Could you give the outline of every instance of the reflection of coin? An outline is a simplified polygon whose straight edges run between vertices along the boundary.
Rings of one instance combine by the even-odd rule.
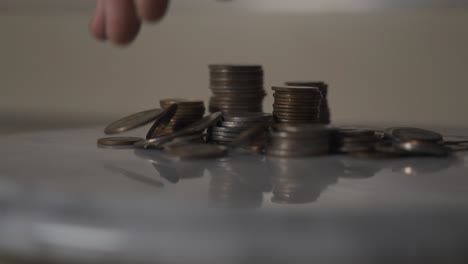
[[[173,147],[169,147],[165,150],[170,154],[176,156],[183,159],[202,159],[215,158],[224,157],[227,153],[227,147],[219,145],[203,144],[188,144],[180,146]]]

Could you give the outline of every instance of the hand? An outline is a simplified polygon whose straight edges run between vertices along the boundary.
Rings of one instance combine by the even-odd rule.
[[[142,22],[147,21],[156,21],[162,18],[166,12],[169,0],[97,0],[95,12],[90,22],[89,29],[92,35],[99,40],[104,41],[108,39],[112,41],[113,43],[122,45],[130,43],[138,35]]]

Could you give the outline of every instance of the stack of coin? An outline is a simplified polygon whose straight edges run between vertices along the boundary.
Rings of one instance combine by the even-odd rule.
[[[210,112],[236,113],[251,112],[262,112],[263,107],[262,106],[264,97],[266,96],[263,86],[263,71],[262,66],[258,65],[210,65],[210,88],[214,94],[210,99],[209,108]]]
[[[259,112],[254,113],[249,113],[227,114],[223,114],[223,120],[217,124],[219,125],[213,127],[209,129],[208,133],[208,137],[211,142],[219,144],[228,144],[235,140],[242,132],[260,124],[265,123],[270,123],[272,119],[272,115],[267,113]]]
[[[311,124],[275,124],[270,134],[270,139],[265,153],[270,156],[283,157],[301,157],[323,155],[330,153],[330,130],[324,126]]]
[[[275,91],[273,95],[274,96],[273,113],[276,122],[281,123],[320,123],[320,108],[322,97],[320,90],[316,87],[294,86],[275,86],[271,88]]]
[[[160,104],[163,109],[167,109],[172,105],[177,104],[177,110],[175,114],[168,124],[159,131],[154,132],[159,136],[175,132],[188,126],[201,119],[205,113],[205,109],[204,102],[200,100],[169,99],[160,100]]]
[[[376,145],[382,138],[373,130],[361,129],[338,129],[332,133],[332,137],[331,144],[333,152],[338,153],[345,153],[366,152],[373,151]]]
[[[286,85],[293,86],[317,87],[320,91],[322,95],[322,99],[320,107],[320,122],[324,124],[330,124],[331,118],[330,109],[328,103],[328,86],[329,85],[324,82],[320,81],[300,82],[294,81],[296,82],[287,82]]]

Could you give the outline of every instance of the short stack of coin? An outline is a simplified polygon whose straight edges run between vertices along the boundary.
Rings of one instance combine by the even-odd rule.
[[[330,124],[331,120],[330,107],[329,109],[328,100],[328,86],[329,85],[324,82],[320,81],[303,82],[299,82],[295,81],[297,82],[287,82],[286,85],[295,86],[317,87],[320,91],[322,95],[322,99],[320,107],[320,122],[324,124]]]
[[[209,141],[219,144],[228,144],[235,140],[242,132],[259,124],[264,123],[270,123],[272,119],[272,115],[267,113],[259,112],[254,113],[249,113],[227,114],[223,114],[223,120],[217,124],[219,125],[213,127],[209,129],[208,133],[208,137]]]
[[[331,144],[333,152],[338,153],[347,153],[366,152],[373,151],[377,143],[381,140],[381,136],[377,135],[376,131],[372,130],[360,129],[338,129],[332,133],[332,140]]]
[[[210,65],[210,88],[212,91],[213,95],[210,99],[209,108],[210,112],[236,113],[253,112],[263,112],[263,100],[266,94],[263,87],[263,71],[262,66],[258,65]]]
[[[275,86],[271,88],[275,91],[273,95],[274,99],[273,110],[274,120],[279,123],[320,123],[320,108],[322,97],[320,90],[316,87],[294,86]]]
[[[283,157],[305,157],[310,156],[325,155],[330,152],[330,130],[324,126],[312,124],[275,124],[271,132],[266,154],[270,156]]]
[[[166,109],[172,105],[177,103],[177,110],[174,116],[171,120],[168,125],[164,127],[161,131],[157,131],[158,136],[175,132],[186,127],[191,124],[201,119],[205,113],[205,109],[204,102],[200,100],[169,99],[160,100],[160,104],[163,109]]]

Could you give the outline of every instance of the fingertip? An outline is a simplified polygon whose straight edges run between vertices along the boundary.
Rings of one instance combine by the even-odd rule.
[[[106,30],[105,12],[103,0],[98,0],[97,3],[95,11],[89,22],[89,31],[93,37],[95,37],[97,40],[104,41],[107,39]]]
[[[138,16],[143,20],[149,22],[154,22],[158,21],[163,18],[167,11],[169,5],[169,1],[167,0],[136,0],[136,8]]]
[[[106,2],[106,14],[107,36],[113,43],[120,46],[124,46],[132,42],[135,38],[139,32],[141,26],[141,22],[138,18],[136,14],[135,7],[133,1],[129,0],[114,0]]]

